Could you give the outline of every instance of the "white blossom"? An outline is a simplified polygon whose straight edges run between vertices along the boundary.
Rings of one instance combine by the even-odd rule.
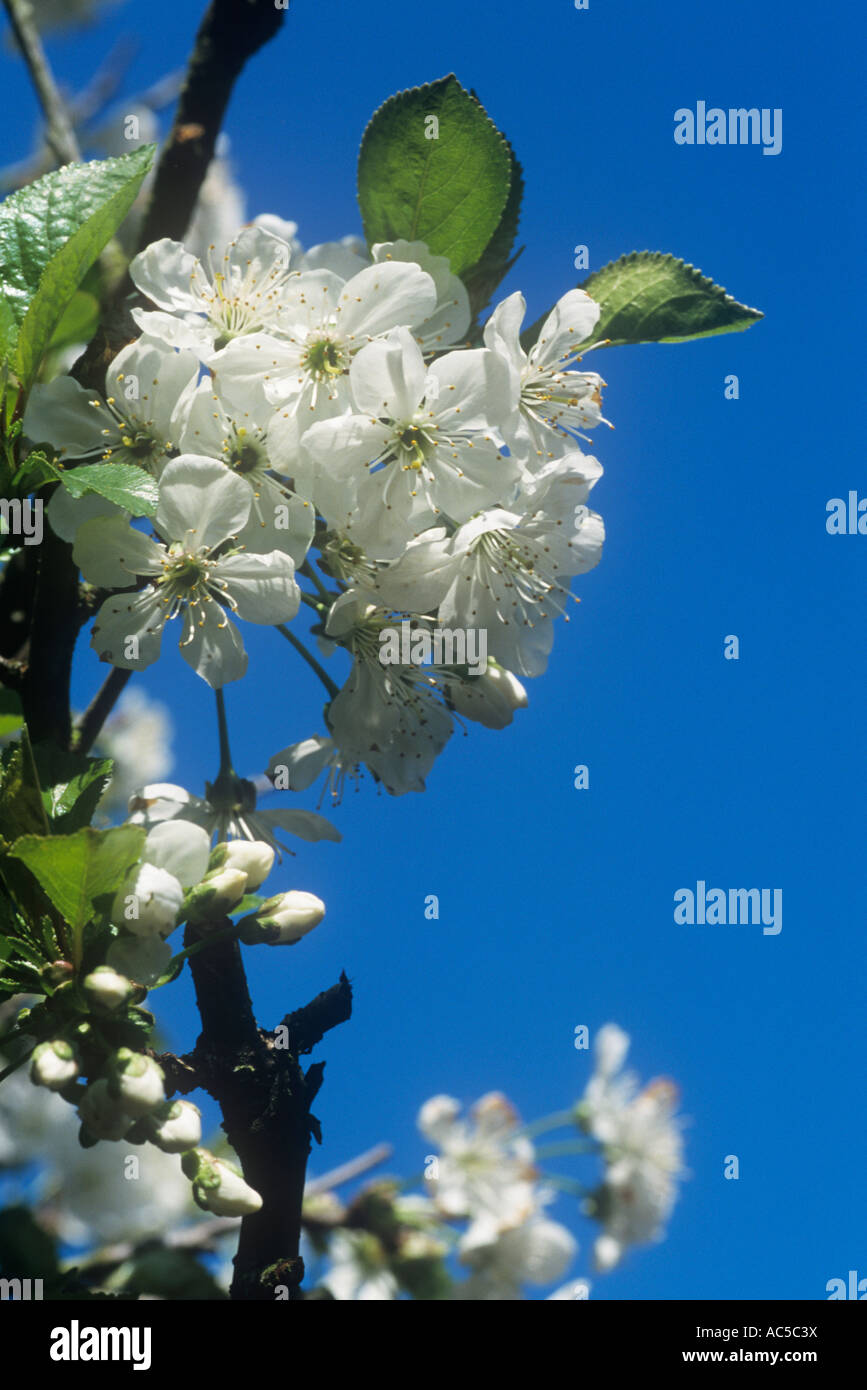
[[[518,291],[499,304],[484,327],[485,345],[498,352],[509,366],[519,392],[520,410],[506,428],[507,443],[533,472],[574,447],[576,435],[602,421],[600,388],[605,384],[598,374],[569,370],[581,344],[589,337],[599,318],[600,308],[583,290],[574,289],[562,297],[545,320],[535,345],[526,354],[519,339],[526,308],[524,297]]]
[[[553,643],[553,618],[563,613],[569,597],[568,578],[593,568],[600,560],[604,534],[603,520],[586,506],[586,499],[602,470],[596,459],[574,452],[546,466],[508,509],[500,507],[480,512],[449,536],[437,527],[410,545],[399,560],[380,571],[371,583],[381,602],[409,612],[435,612],[442,628],[483,628],[487,634],[487,651],[505,668],[522,676],[536,676],[544,672]]]
[[[103,660],[126,669],[143,669],[158,659],[165,621],[182,615],[181,653],[186,661],[214,688],[242,677],[248,662],[240,637],[226,610],[256,624],[284,623],[297,612],[300,599],[291,559],[280,551],[256,556],[222,548],[247,524],[252,498],[250,487],[215,460],[186,454],[168,464],[161,477],[159,505],[153,525],[163,541],[155,541],[116,518],[96,518],[79,528],[73,555],[85,577],[95,584],[122,589],[141,576],[149,580],[143,589],[105,599],[95,622],[91,644]]]
[[[398,1298],[399,1288],[395,1277],[388,1267],[386,1255],[380,1242],[370,1232],[344,1230],[335,1232],[329,1243],[330,1265],[322,1280],[323,1285],[338,1301],[390,1301]]]
[[[143,331],[173,346],[192,349],[202,360],[210,361],[216,352],[239,335],[248,335],[281,325],[286,289],[294,277],[289,268],[290,257],[286,243],[260,226],[247,226],[227,244],[221,255],[212,244],[202,262],[179,243],[165,238],[149,245],[130,263],[130,274],[138,289],[159,307],[155,310],[133,309],[133,316]]]
[[[593,1249],[596,1267],[605,1271],[617,1264],[628,1246],[659,1240],[677,1196],[677,1179],[683,1174],[681,1122],[675,1114],[678,1096],[673,1084],[661,1078],[639,1091],[635,1075],[621,1071],[630,1039],[615,1025],[607,1025],[598,1033],[596,1045],[596,1070],[576,1111],[581,1127],[602,1143],[605,1166],[602,1183],[588,1203],[588,1211],[604,1228]]]
[[[486,349],[448,352],[426,368],[422,354],[408,330],[402,328],[361,350],[349,370],[355,412],[316,423],[302,436],[301,455],[309,463],[310,493],[327,521],[376,559],[396,558],[414,536],[436,524],[442,515],[460,524],[476,511],[510,493],[520,473],[517,461],[502,452],[503,440],[498,428],[513,411],[511,377],[501,358]]]

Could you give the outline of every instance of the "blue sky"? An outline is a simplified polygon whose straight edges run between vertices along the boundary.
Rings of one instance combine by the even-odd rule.
[[[597,430],[593,448],[606,469],[593,497],[609,532],[601,566],[574,586],[582,601],[559,631],[547,676],[529,683],[530,705],[507,731],[456,733],[421,796],[379,796],[369,780],[334,813],[344,843],[300,847],[272,882],[318,892],[329,905],[325,924],[295,950],[246,952],[257,1014],[269,1026],[348,970],[356,991],[355,1017],[317,1050],[328,1066],[317,1107],[326,1143],[311,1165],[319,1173],[384,1138],[396,1144],[390,1172],[419,1172],[427,1145],[413,1129],[418,1104],[440,1090],[467,1101],[501,1088],[528,1119],[564,1106],[584,1089],[589,1060],[573,1047],[574,1026],[615,1020],[634,1037],[632,1060],[643,1077],[666,1073],[681,1086],[690,1173],[662,1246],[633,1251],[620,1269],[593,1285],[596,1298],[824,1298],[827,1280],[867,1266],[862,1189],[866,1135],[863,1104],[864,874],[863,598],[867,537],[827,535],[825,502],[866,486],[850,407],[861,397],[863,196],[856,140],[862,84],[854,13],[822,22],[814,5],[733,0],[726,8],[558,3],[414,6],[382,0],[364,7],[295,0],[280,38],[253,61],[234,98],[226,127],[251,214],[268,210],[296,220],[306,244],[360,230],[353,180],[359,139],[370,114],[391,92],[453,72],[477,93],[524,163],[523,257],[501,289],[526,293],[530,321],[576,281],[572,248],[586,243],[592,269],[631,249],[668,250],[694,263],[767,318],[747,333],[684,345],[613,349],[597,354],[612,431]],[[277,748],[321,730],[321,690],[280,637],[245,628],[252,675],[226,692],[238,770],[258,773]],[[59,77],[80,87],[116,36],[143,22],[131,81],[144,88],[189,51],[198,6],[121,7],[98,31],[50,45]],[[167,643],[160,665],[136,681],[176,703],[176,779],[196,791],[217,769],[212,696]],[[674,111],[696,104],[783,108],[783,152],[768,158],[759,147],[683,147],[673,143]],[[774,937],[753,926],[675,926],[672,895],[702,879],[710,886],[782,888],[783,927]],[[36,110],[20,70],[3,55],[8,160],[25,155]],[[189,979],[159,999],[174,1045],[191,1046],[197,1029]],[[86,651],[75,673],[82,705],[103,674]],[[582,1238],[581,1271],[593,1232],[562,1198],[555,1210]],[[573,789],[575,764],[590,766],[590,789]],[[727,1154],[740,1157],[739,1181],[722,1178]],[[726,635],[740,637],[740,660],[723,659]],[[440,920],[424,919],[424,898],[439,894]],[[740,399],[723,398],[727,374],[738,374]]]

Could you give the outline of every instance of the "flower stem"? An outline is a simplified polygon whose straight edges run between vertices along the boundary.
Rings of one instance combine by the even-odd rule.
[[[215,692],[216,700],[219,738],[220,760],[219,777],[234,775],[230,746],[224,699],[222,688],[217,688]]]
[[[597,1152],[597,1145],[593,1142],[587,1142],[576,1140],[557,1141],[546,1145],[535,1151],[535,1157],[540,1160],[567,1155],[584,1154]]]
[[[321,599],[330,605],[333,601],[333,597],[328,591],[320,577],[316,572],[309,560],[305,560],[299,571],[303,576],[309,578],[316,588]]]
[[[544,1183],[553,1186],[559,1190],[578,1197],[587,1197],[592,1195],[592,1190],[578,1181],[568,1176],[546,1173],[544,1175]]]
[[[528,1123],[521,1128],[519,1133],[523,1136],[532,1138],[555,1129],[563,1127],[574,1128],[576,1123],[573,1109],[557,1112]]]
[[[312,654],[287,626],[283,624],[277,624],[275,629],[289,641],[320,679],[332,699],[339,693],[339,688]]]

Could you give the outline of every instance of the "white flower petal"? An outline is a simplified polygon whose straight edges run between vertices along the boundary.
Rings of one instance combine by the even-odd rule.
[[[187,453],[167,464],[160,478],[160,497],[155,523],[157,530],[169,541],[176,542],[184,540],[187,531],[192,531],[194,548],[215,546],[239,532],[248,520],[252,498],[249,486],[217,460]]]
[[[332,823],[322,816],[306,810],[285,808],[276,810],[256,811],[256,819],[271,828],[277,828],[308,842],[316,842],[323,840],[339,842],[342,838],[340,833]]]
[[[180,644],[181,656],[214,689],[241,678],[246,672],[248,660],[240,634],[223,609],[215,601],[198,604],[195,615],[188,609],[185,615],[184,634]]]
[[[208,281],[199,261],[178,242],[164,238],[151,244],[133,259],[129,268],[130,275],[139,290],[164,310],[180,310],[201,311],[201,296],[209,292]]]
[[[166,549],[130,525],[126,516],[115,509],[113,516],[100,516],[85,522],[77,529],[73,551],[73,559],[88,582],[104,588],[125,588],[130,586],[138,574],[159,574]]]
[[[138,593],[117,595],[106,600],[98,613],[90,643],[101,659],[124,669],[143,670],[158,659],[166,611],[158,595],[150,586]]]
[[[279,551],[274,551],[264,555],[234,554],[220,560],[214,571],[215,577],[226,585],[226,592],[234,601],[238,615],[245,620],[262,624],[274,624],[288,621],[297,613],[300,602],[300,592],[294,577],[294,564],[289,556]]]
[[[425,371],[423,356],[408,329],[396,329],[385,338],[370,344],[357,353],[350,370],[350,383],[358,411],[377,417],[385,417],[398,421],[411,421],[420,403],[424,389]]]
[[[23,421],[24,432],[35,444],[46,443],[56,449],[60,457],[80,458],[95,453],[102,454],[107,442],[101,431],[108,425],[106,410],[100,399],[98,407],[90,403],[98,399],[92,390],[88,391],[69,376],[62,376],[47,384],[36,384],[31,391]]]
[[[430,276],[411,263],[391,263],[370,266],[346,282],[339,301],[339,326],[341,334],[357,339],[386,332],[398,325],[414,326],[421,323],[433,313],[436,307],[436,288]]]
[[[147,834],[142,859],[146,862],[161,868],[172,874],[186,890],[200,882],[207,870],[210,853],[210,837],[204,829],[187,821],[172,818],[155,825]]]

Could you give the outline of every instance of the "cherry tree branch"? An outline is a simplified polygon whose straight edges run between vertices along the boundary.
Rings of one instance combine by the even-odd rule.
[[[221,1107],[224,1130],[241,1163],[245,1181],[263,1197],[262,1210],[243,1218],[231,1294],[235,1300],[271,1301],[278,1286],[286,1287],[289,1301],[299,1301],[304,1268],[299,1252],[306,1167],[313,1133],[318,1136],[318,1123],[309,1110],[322,1079],[323,1063],[314,1063],[305,1073],[300,1066],[298,1041],[321,1037],[326,1029],[348,1018],[352,995],[345,974],[337,987],[341,1007],[322,1007],[328,991],[290,1016],[289,1046],[280,1046],[278,1037],[259,1029],[254,1016],[238,942],[226,939],[189,958],[203,1028],[193,1054],[172,1071],[183,1085],[182,1069],[199,1076],[204,1087]],[[186,929],[185,946],[227,927],[228,918]]]
[[[108,676],[76,726],[75,737],[75,749],[84,754],[88,753],[99,735],[116,702],[132,675],[132,670],[114,667]]]
[[[286,11],[269,0],[212,0],[198,31],[171,132],[158,164],[151,201],[143,223],[139,244],[142,248],[164,237],[182,240],[190,221],[200,189],[213,155],[225,112],[236,81],[249,59],[278,33]]]
[[[46,120],[46,140],[60,165],[80,161],[81,154],[73,127],[44,51],[30,0],[2,0],[35,89]]]

